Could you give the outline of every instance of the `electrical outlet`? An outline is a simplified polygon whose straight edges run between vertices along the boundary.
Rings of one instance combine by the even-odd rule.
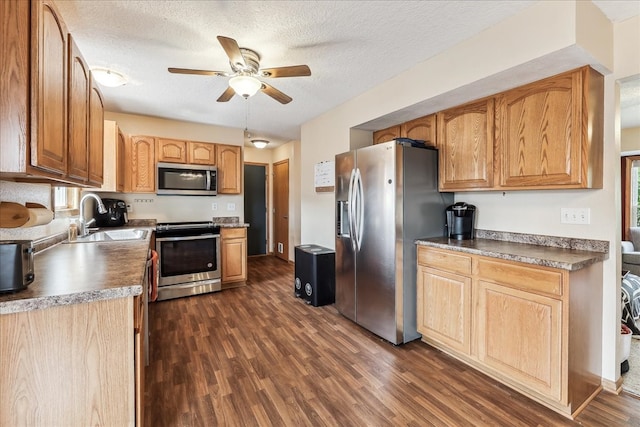
[[[235,203],[227,203],[227,211],[235,211],[236,207]]]
[[[583,225],[590,224],[590,208],[561,208],[561,223],[568,224],[579,224]]]
[[[212,211],[217,211],[218,207],[218,204],[216,202],[212,202],[212,203],[211,207]]]
[[[126,207],[127,213],[131,213],[133,212],[133,208],[131,204],[126,204]]]

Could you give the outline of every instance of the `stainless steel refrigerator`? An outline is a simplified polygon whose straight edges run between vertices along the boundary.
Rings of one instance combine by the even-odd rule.
[[[393,344],[405,343],[420,337],[416,327],[416,252],[415,239],[425,237],[446,236],[446,207],[453,203],[453,193],[438,193],[437,150],[420,148],[393,141],[338,154],[335,159],[336,235],[336,287],[335,304],[341,314]]]

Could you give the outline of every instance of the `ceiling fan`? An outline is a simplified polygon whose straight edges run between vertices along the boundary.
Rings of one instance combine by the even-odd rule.
[[[260,55],[253,50],[239,47],[235,39],[222,36],[216,36],[229,58],[232,73],[220,71],[201,70],[181,68],[167,68],[170,73],[232,77],[229,82],[229,87],[218,97],[217,102],[228,102],[236,93],[245,98],[252,96],[259,90],[283,104],[289,103],[292,98],[270,85],[257,78],[272,78],[310,76],[311,72],[307,65],[300,65],[260,69]]]

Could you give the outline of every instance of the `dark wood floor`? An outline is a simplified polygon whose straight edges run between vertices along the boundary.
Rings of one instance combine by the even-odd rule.
[[[247,286],[215,293],[155,303],[150,306],[151,362],[146,371],[145,413],[147,426],[516,426],[640,426],[640,400],[633,397],[602,392],[575,421],[570,421],[419,341],[397,347],[385,342],[338,314],[334,306],[313,307],[293,297],[293,267],[271,256],[249,259],[249,278]]]

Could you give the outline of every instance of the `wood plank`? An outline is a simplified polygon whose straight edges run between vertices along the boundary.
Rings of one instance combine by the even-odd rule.
[[[146,371],[145,426],[205,425],[354,426],[408,425],[415,426],[445,425],[574,426],[573,422],[453,358],[418,340],[398,347],[388,343],[340,315],[333,305],[314,307],[293,296],[293,265],[271,256],[250,258],[247,286],[215,293],[158,302],[150,306],[151,362]],[[640,425],[640,400],[627,394],[617,395],[603,391],[575,420],[583,426],[599,427]]]

